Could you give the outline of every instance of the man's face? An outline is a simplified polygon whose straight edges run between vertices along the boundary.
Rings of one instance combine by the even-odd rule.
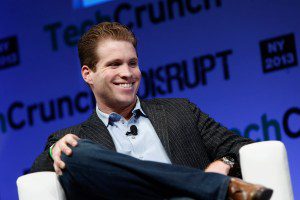
[[[136,95],[140,82],[141,77],[141,73],[138,66],[138,60],[135,48],[130,42],[108,39],[101,42],[97,47],[96,52],[99,58],[99,61],[96,65],[96,71],[94,72],[90,71],[90,76],[91,80],[90,84],[96,98],[98,106],[105,108],[117,109],[127,107],[136,103]]]

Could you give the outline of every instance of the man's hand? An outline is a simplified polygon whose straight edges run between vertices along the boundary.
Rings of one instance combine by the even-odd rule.
[[[217,173],[225,175],[228,175],[230,168],[230,166],[219,160],[212,162],[205,170],[205,172],[210,172]]]
[[[54,166],[55,171],[58,175],[62,175],[62,173],[61,169],[64,169],[65,167],[65,163],[61,160],[61,156],[62,152],[69,156],[70,154],[71,156],[72,150],[67,146],[70,145],[74,147],[77,146],[79,138],[79,137],[73,134],[67,134],[58,141],[55,144],[52,149],[52,155],[54,162],[53,166]]]

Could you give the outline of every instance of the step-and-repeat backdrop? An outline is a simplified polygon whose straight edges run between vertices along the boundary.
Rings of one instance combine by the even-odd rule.
[[[34,160],[43,149],[48,135],[58,129],[76,124],[86,119],[95,107],[92,94],[81,78],[79,61],[77,57],[76,44],[81,34],[94,24],[104,21],[118,21],[131,27],[137,35],[140,64],[143,74],[143,79],[139,93],[140,98],[169,97],[179,97],[188,98],[204,111],[238,134],[258,141],[271,140],[279,140],[285,143],[288,152],[290,168],[295,199],[300,199],[299,153],[300,131],[300,69],[299,65],[300,39],[300,0],[172,0],[108,1],[92,6],[81,0],[56,1],[50,0],[38,1],[30,0],[24,1],[12,0],[0,3],[0,187],[0,200],[17,199],[16,178],[28,172]]]

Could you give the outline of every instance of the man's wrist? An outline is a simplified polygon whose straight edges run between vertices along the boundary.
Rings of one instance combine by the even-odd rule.
[[[223,163],[224,163],[230,166],[230,168],[233,168],[235,163],[235,162],[234,158],[233,158],[229,156],[225,156],[220,159]]]

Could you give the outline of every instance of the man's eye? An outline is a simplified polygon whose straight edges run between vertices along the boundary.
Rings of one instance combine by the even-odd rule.
[[[134,67],[137,66],[137,62],[130,62],[129,65]]]
[[[109,66],[116,67],[116,66],[120,66],[122,64],[120,63],[116,62],[114,63],[110,63]]]

